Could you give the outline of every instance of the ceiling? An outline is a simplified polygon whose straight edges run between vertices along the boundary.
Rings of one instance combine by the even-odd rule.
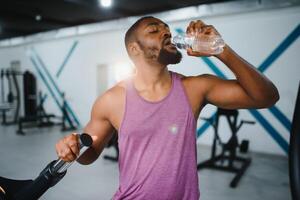
[[[113,6],[110,8],[102,8],[98,0],[0,0],[0,39],[2,39],[28,35],[35,33],[47,31],[60,28],[98,22],[131,16],[142,15],[169,10],[196,5],[227,1],[229,0],[113,0]]]

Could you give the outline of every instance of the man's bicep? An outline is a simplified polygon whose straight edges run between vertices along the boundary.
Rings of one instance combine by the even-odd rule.
[[[206,83],[205,85],[207,86],[205,94],[205,98],[207,102],[219,107],[227,109],[251,108],[252,108],[256,105],[254,101],[244,90],[238,83],[237,80],[224,80],[212,75],[207,75],[205,78]]]

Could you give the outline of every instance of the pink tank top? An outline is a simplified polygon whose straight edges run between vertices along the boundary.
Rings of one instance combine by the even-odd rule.
[[[163,99],[157,102],[150,102],[142,98],[134,88],[132,80],[128,81],[126,93],[125,113],[119,131],[119,148],[120,152],[119,159],[119,168],[120,172],[119,181],[119,187],[112,200],[198,200],[200,195],[199,191],[196,154],[196,122],[191,108],[186,95],[179,75],[170,71],[172,79],[172,86],[168,95]]]

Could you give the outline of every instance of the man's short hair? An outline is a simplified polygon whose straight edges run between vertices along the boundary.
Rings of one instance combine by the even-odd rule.
[[[139,26],[141,23],[143,21],[147,19],[154,18],[153,16],[146,16],[144,17],[143,17],[137,20],[127,31],[125,35],[125,45],[127,50],[128,50],[127,48],[129,43],[132,42],[136,41],[137,40],[136,35],[136,31]]]

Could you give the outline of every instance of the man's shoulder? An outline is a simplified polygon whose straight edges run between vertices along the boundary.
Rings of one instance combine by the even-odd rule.
[[[108,101],[116,101],[121,100],[122,97],[125,96],[126,86],[126,81],[121,81],[119,82],[112,87],[107,90],[100,98],[102,98]]]
[[[117,83],[112,87],[106,91],[107,95],[112,95],[113,97],[121,95],[125,93],[126,87],[126,81],[124,80],[122,81],[121,81]]]
[[[199,98],[199,95],[202,96],[208,91],[212,82],[212,81],[215,77],[214,75],[206,74],[200,74],[202,75],[192,76],[186,76],[182,75],[181,77],[181,81],[184,88],[188,95],[192,95],[196,94]]]
[[[123,82],[119,82],[109,89],[105,91],[102,95],[98,96],[93,106],[93,110],[96,111],[96,112],[101,110],[101,113],[107,115],[113,110],[120,107],[123,103],[125,99],[125,83]]]
[[[204,82],[211,78],[213,75],[208,74],[204,74],[193,76],[187,76],[177,72],[173,72],[176,73],[178,77],[179,76],[183,84],[188,86],[196,84],[199,84],[200,82]]]

